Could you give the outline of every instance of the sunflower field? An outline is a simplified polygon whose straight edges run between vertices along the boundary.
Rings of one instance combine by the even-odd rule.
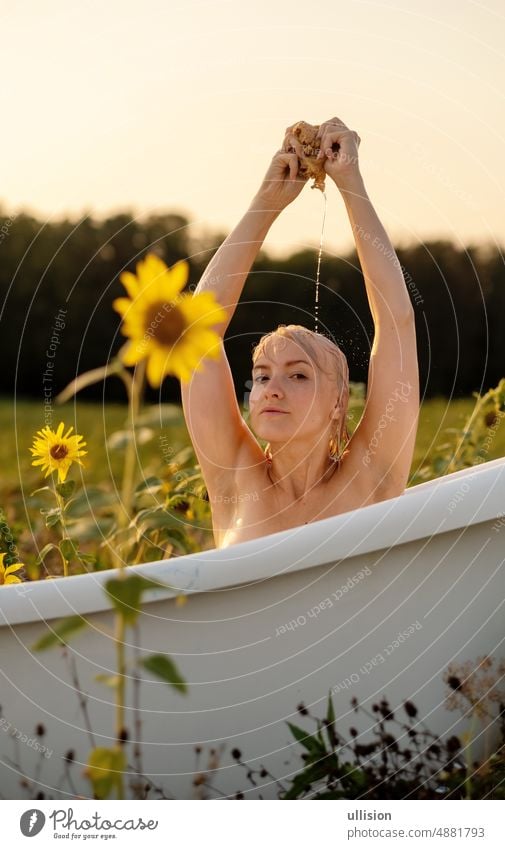
[[[190,267],[182,260],[169,269],[160,257],[150,252],[138,263],[136,275],[126,270],[119,276],[127,295],[116,299],[112,307],[121,315],[121,332],[127,340],[107,365],[81,374],[57,395],[51,417],[41,421],[40,402],[6,400],[0,403],[2,483],[0,491],[0,584],[5,585],[155,561],[214,548],[208,493],[178,403],[145,404],[146,385],[158,391],[167,375],[188,382],[193,371],[203,368],[205,357],[220,357],[220,337],[213,327],[226,318],[226,312],[210,292],[184,292]],[[435,398],[422,404],[409,486],[505,454],[505,378],[483,396],[450,401]],[[98,404],[80,400],[79,391],[113,376],[124,385],[125,404]],[[351,435],[364,408],[365,384],[351,382],[348,423]],[[242,411],[247,422],[247,404]]]

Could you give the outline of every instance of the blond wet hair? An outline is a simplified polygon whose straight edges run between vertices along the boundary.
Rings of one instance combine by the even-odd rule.
[[[269,341],[278,337],[285,338],[297,344],[304,351],[319,370],[336,382],[339,388],[339,394],[338,399],[341,410],[341,417],[336,422],[329,441],[329,455],[335,462],[340,463],[350,438],[347,427],[347,412],[349,404],[349,372],[347,360],[344,354],[337,344],[323,334],[314,332],[301,325],[291,324],[287,325],[279,325],[277,329],[262,336],[252,353],[253,365],[261,354],[263,354]],[[270,442],[264,449],[266,460],[271,461]],[[331,364],[330,372],[324,365],[324,354],[329,356]]]

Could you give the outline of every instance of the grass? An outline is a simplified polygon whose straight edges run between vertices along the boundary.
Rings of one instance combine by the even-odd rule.
[[[76,404],[70,403],[54,408],[51,427],[56,428],[60,420],[84,436],[89,454],[84,458],[86,467],[83,471],[83,477],[87,484],[110,483],[120,480],[123,458],[121,447],[112,450],[106,446],[112,434],[127,428],[127,405],[93,403],[80,401]],[[0,497],[4,498],[10,490],[30,491],[42,484],[40,472],[32,466],[29,449],[34,433],[45,425],[42,401],[4,399],[0,400],[0,465],[2,472],[0,487]],[[476,403],[474,398],[455,399],[436,398],[424,402],[421,407],[412,471],[424,463],[438,445],[452,440],[453,435],[444,433],[446,428],[462,428]],[[144,476],[161,473],[168,456],[167,448],[176,449],[190,443],[181,408],[176,405],[163,405],[160,415],[156,407],[147,408],[151,418],[144,426],[154,432],[154,439],[138,446],[138,460]],[[489,460],[505,456],[505,428],[499,428],[489,450]],[[354,418],[349,429],[351,433],[362,414],[363,404],[358,402],[354,410]]]
[[[76,432],[82,435],[87,444],[88,455],[84,459],[83,478],[88,485],[120,481],[123,463],[123,451],[120,447],[111,449],[107,444],[112,434],[128,428],[127,405],[91,403],[80,401],[76,404],[70,403],[54,408],[50,425],[54,431],[62,420],[66,426],[73,426]],[[3,435],[0,445],[0,462],[2,470],[0,495],[7,489],[19,488],[23,482],[22,488],[27,491],[42,485],[40,470],[31,466],[31,454],[29,450],[35,432],[45,426],[43,403],[24,399],[15,403],[10,399],[2,398],[0,402],[0,431]],[[162,405],[162,421],[158,419],[156,408],[149,408],[154,421],[148,426],[159,438],[138,446],[138,455],[142,471],[146,477],[153,468],[159,473],[163,469],[164,455],[159,437],[166,436],[162,446],[181,447],[189,442],[181,408],[170,405]],[[75,466],[71,472],[75,478],[80,474]],[[167,427],[159,426],[169,419]]]

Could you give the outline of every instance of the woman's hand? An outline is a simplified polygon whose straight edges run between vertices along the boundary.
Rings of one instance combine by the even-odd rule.
[[[301,192],[308,178],[298,176],[299,162],[296,152],[285,152],[279,149],[274,155],[260,187],[253,201],[254,206],[260,204],[262,209],[280,211],[290,204]]]
[[[347,189],[361,179],[361,174],[359,169],[358,148],[361,140],[357,132],[349,129],[339,118],[335,117],[320,125],[316,138],[319,142],[320,150],[317,159],[324,159],[324,170],[334,181],[339,189]],[[332,146],[337,143],[340,147],[337,152],[332,151]]]

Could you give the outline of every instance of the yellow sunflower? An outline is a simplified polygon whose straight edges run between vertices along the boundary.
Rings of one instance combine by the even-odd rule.
[[[44,427],[34,438],[33,446],[30,450],[36,459],[31,462],[33,466],[41,465],[42,470],[46,469],[45,478],[54,471],[58,471],[58,478],[60,483],[65,481],[70,466],[75,462],[83,466],[84,464],[79,458],[89,452],[81,449],[88,443],[82,442],[83,437],[77,434],[70,435],[74,427],[70,427],[64,435],[64,424],[60,422],[57,431],[53,432],[48,426]]]
[[[194,370],[200,370],[202,361],[205,357],[220,358],[220,336],[209,328],[227,319],[227,312],[216,300],[212,291],[196,294],[180,294],[188,279],[189,267],[187,261],[180,261],[169,269],[157,255],[150,253],[137,264],[137,275],[125,271],[120,277],[129,297],[118,298],[113,303],[113,308],[122,316],[122,333],[131,340],[120,357],[126,366],[133,366],[143,359],[147,359],[147,378],[152,388],[158,388],[166,374],[172,374],[184,382],[188,382]]]
[[[22,563],[16,563],[8,566],[4,566],[4,560],[6,555],[4,553],[0,553],[0,585],[14,584],[22,582],[20,578],[12,574],[24,566]]]

